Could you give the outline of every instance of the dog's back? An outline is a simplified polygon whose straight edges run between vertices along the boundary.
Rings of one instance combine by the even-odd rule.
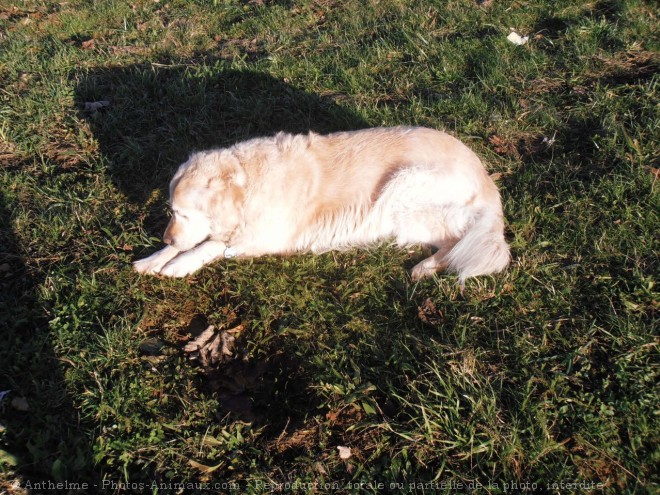
[[[316,169],[316,181],[307,213],[301,223],[295,249],[321,251],[374,244],[392,238],[401,246],[424,244],[433,246],[439,250],[414,268],[413,277],[420,278],[445,268],[458,273],[461,285],[467,277],[501,271],[509,263],[509,249],[503,234],[504,226],[499,192],[476,155],[458,140],[444,133],[430,129],[398,127],[331,134],[327,136],[312,136],[308,149],[315,158],[310,166]]]

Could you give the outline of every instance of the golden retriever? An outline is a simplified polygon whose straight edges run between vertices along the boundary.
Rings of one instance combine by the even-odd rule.
[[[456,272],[462,286],[466,278],[501,271],[510,262],[509,248],[504,238],[504,222],[499,192],[477,156],[463,143],[443,132],[420,127],[394,127],[319,135],[312,132],[306,135],[278,134],[272,137],[252,139],[227,148],[194,153],[177,171],[170,184],[172,217],[163,237],[167,247],[133,264],[136,272],[183,278],[220,257],[249,257],[310,251],[316,253],[359,246],[364,248],[390,239],[400,246],[429,245],[438,251],[414,266],[411,276],[417,280],[444,269]]]

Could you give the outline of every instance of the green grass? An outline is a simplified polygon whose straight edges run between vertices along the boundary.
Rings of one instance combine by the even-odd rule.
[[[660,370],[658,328],[658,143],[660,139],[657,8],[652,1],[428,2],[143,0],[96,2],[0,2],[0,391],[12,391],[0,403],[0,492],[25,493],[38,482],[89,483],[89,491],[122,492],[122,484],[144,484],[144,492],[175,493],[175,483],[216,483],[220,493],[266,493],[288,488],[306,493],[492,493],[656,493],[660,484]],[[220,262],[183,281],[138,277],[129,263],[158,248],[166,219],[167,179],[191,151],[285,130],[323,132],[401,123],[448,129],[473,147],[499,178],[514,258],[506,273],[469,281],[462,292],[451,274],[414,284],[405,272],[422,256],[385,246],[374,250]],[[184,356],[182,345],[205,324],[246,327],[236,342],[235,358],[208,375]],[[515,47],[505,39],[511,27],[531,37],[527,45]],[[156,337],[165,345],[153,353],[141,345]],[[85,110],[85,102],[110,101],[99,111]],[[351,447],[351,458],[340,459],[338,446]]]

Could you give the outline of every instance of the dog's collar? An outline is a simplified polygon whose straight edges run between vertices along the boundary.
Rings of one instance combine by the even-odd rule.
[[[236,226],[223,240],[226,247],[224,251],[224,258],[229,259],[237,256],[238,252],[235,248],[231,247],[231,241],[234,237],[240,226]]]
[[[236,257],[238,253],[237,253],[236,249],[230,246],[227,246],[224,252],[224,257],[227,258],[227,259]]]

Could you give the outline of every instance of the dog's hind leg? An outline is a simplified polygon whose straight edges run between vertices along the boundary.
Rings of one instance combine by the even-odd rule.
[[[411,278],[415,281],[430,277],[438,271],[443,271],[448,267],[448,263],[446,257],[453,247],[456,242],[449,242],[445,241],[434,254],[423,260],[413,267],[411,271]]]

